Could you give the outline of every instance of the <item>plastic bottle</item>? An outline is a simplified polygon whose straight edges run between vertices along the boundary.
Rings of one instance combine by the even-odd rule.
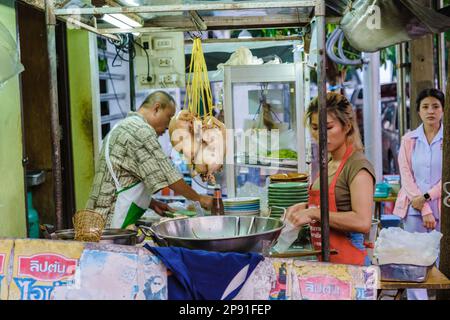
[[[28,220],[29,238],[35,239],[39,238],[39,217],[38,213],[34,207],[33,208],[32,196],[32,192],[28,190],[27,195],[28,210],[27,214],[28,216]]]

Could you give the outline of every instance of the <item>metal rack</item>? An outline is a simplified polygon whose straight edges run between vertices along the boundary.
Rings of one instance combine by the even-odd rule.
[[[317,65],[319,101],[319,136],[320,158],[320,189],[326,192],[321,192],[322,255],[323,261],[329,261],[330,254],[329,239],[328,187],[327,149],[326,104],[325,46],[326,36],[325,30],[326,24],[326,5],[325,0],[256,1],[235,2],[231,1],[215,2],[210,3],[190,1],[186,3],[156,5],[127,6],[65,9],[57,7],[58,2],[54,0],[45,0],[45,10],[50,71],[50,93],[51,121],[55,191],[56,223],[58,228],[62,228],[62,192],[61,159],[58,105],[57,94],[57,68],[55,38],[55,27],[57,18],[61,19],[66,21],[73,16],[91,17],[96,15],[120,13],[125,14],[151,14],[155,15],[180,13],[181,18],[171,20],[163,16],[159,19],[152,19],[151,23],[142,28],[128,29],[99,29],[95,23],[91,25],[72,19],[71,23],[75,23],[81,28],[116,40],[115,34],[119,33],[163,31],[198,31],[210,29],[240,29],[261,27],[296,27],[310,22],[312,14],[316,18],[317,31],[318,61]],[[222,18],[209,16],[207,12],[216,11],[229,11],[244,10],[249,11],[268,10],[283,9],[275,14],[247,17]],[[283,17],[282,11],[291,9],[291,14]]]
[[[291,83],[295,85],[295,114],[290,115],[290,123],[294,118],[296,124],[294,128],[297,138],[297,144],[294,146],[298,154],[297,165],[295,168],[271,165],[253,164],[227,158],[227,165],[231,163],[227,168],[226,175],[228,196],[232,197],[236,196],[236,180],[235,166],[244,167],[250,167],[264,169],[274,169],[286,171],[306,172],[306,160],[305,131],[302,125],[305,107],[303,98],[305,90],[303,84],[303,65],[300,61],[292,64],[247,66],[226,66],[224,70],[224,96],[225,124],[227,128],[242,129],[236,126],[235,109],[233,101],[233,89],[234,85],[246,84],[275,83]],[[236,146],[235,135],[227,142],[229,156],[236,156]]]

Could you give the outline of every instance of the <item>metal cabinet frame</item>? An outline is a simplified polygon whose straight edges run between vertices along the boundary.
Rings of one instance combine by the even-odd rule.
[[[313,8],[317,26],[318,64],[317,62],[319,110],[319,138],[320,160],[320,180],[321,192],[322,254],[322,259],[328,262],[330,257],[329,236],[328,188],[327,143],[326,117],[327,119],[326,100],[325,47],[326,37],[326,4],[324,0],[270,1],[246,2],[223,2],[188,4],[142,6],[128,7],[77,8],[73,9],[56,9],[54,0],[45,0],[45,14],[46,18],[48,51],[49,56],[51,125],[53,155],[56,219],[58,228],[62,228],[62,185],[59,118],[57,94],[57,62],[56,57],[55,34],[56,18],[67,20],[70,15],[86,15],[110,13],[145,13],[172,12],[188,12],[196,23],[196,27],[190,26],[192,31],[198,31],[198,26],[205,27],[205,25],[199,16],[197,11],[212,10],[244,10],[274,8]],[[153,30],[128,30],[128,32],[173,31],[177,28],[169,28],[161,26],[150,28]],[[99,29],[79,22],[80,28],[99,34]],[[241,19],[242,26],[233,25],[234,28],[246,29],[245,19]],[[105,34],[105,36],[115,38],[114,35]],[[116,33],[126,31],[115,29]],[[188,26],[182,30],[187,31]],[[264,25],[264,19],[260,22]]]
[[[234,128],[233,85],[241,83],[276,83],[295,82],[295,112],[297,140],[298,163],[296,168],[301,172],[306,172],[306,150],[305,131],[302,125],[302,121],[305,109],[303,78],[303,65],[300,61],[291,64],[269,65],[243,66],[225,66],[224,71],[224,106],[225,124],[228,129]],[[234,166],[239,164],[235,163],[235,143],[234,136],[227,135],[227,154],[229,155],[226,162],[227,168],[226,172],[227,192],[229,197],[236,197],[235,175]]]

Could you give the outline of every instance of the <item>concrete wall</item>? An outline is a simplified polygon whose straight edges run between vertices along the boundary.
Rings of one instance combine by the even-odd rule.
[[[21,117],[20,94],[19,80],[17,76],[8,81],[4,87],[0,88],[0,182],[0,237],[26,237],[25,188],[23,179],[24,175],[22,163],[22,132]],[[8,29],[12,35],[16,35],[16,17],[13,0],[0,0],[0,20]]]
[[[91,68],[97,68],[91,62],[90,47],[90,43],[92,36],[87,31],[72,29],[67,31],[67,41],[69,72],[71,120],[72,132],[75,190],[76,204],[77,210],[85,208],[95,171],[94,162],[94,150],[93,105],[98,97],[92,95],[94,82],[91,76]],[[98,88],[98,82],[95,87]]]

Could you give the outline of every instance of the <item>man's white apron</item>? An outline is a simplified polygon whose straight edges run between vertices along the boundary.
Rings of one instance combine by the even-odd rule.
[[[117,125],[110,131],[108,135],[105,148],[105,157],[108,169],[114,181],[116,188],[117,199],[116,200],[115,208],[110,228],[124,228],[135,223],[145,212],[149,206],[151,201],[151,196],[143,182],[138,182],[128,187],[123,188],[114,172],[110,158],[110,154],[109,147],[111,134]]]

